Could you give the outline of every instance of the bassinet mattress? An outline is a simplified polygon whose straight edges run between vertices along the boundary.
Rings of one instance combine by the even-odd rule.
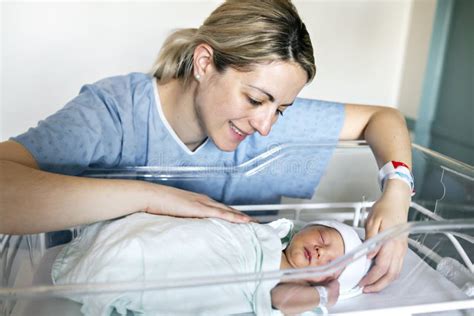
[[[404,264],[399,278],[388,287],[381,292],[361,295],[350,299],[339,301],[333,308],[329,309],[329,313],[343,313],[351,311],[359,311],[424,304],[439,303],[451,301],[468,299],[468,296],[452,283],[431,267],[416,254],[409,249],[405,258]],[[457,315],[455,311],[449,311],[449,315]]]

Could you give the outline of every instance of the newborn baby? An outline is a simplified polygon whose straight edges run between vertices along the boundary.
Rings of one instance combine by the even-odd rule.
[[[194,219],[152,215],[144,213],[136,213],[117,220],[98,223],[86,227],[79,237],[63,248],[52,266],[52,279],[55,284],[130,282],[135,281],[157,282],[175,278],[191,278],[205,276],[212,281],[212,277],[221,275],[254,274],[265,271],[323,265],[351,250],[361,243],[352,227],[332,221],[311,223],[298,232],[294,234],[293,223],[287,220],[281,220],[265,225],[255,223],[235,224],[217,219]],[[334,304],[338,294],[337,283],[329,283],[327,290],[312,287],[316,281],[324,285],[338,276],[342,288],[355,286],[365,273],[366,269],[351,270],[352,263],[340,274],[328,276],[307,282],[278,283],[278,280],[259,280],[257,275],[255,281],[152,291],[116,292],[93,295],[68,297],[83,304],[81,310],[85,315],[102,315],[134,313],[138,315],[173,314],[227,314],[253,312],[258,315],[267,315],[273,312],[272,307],[290,313],[314,309],[317,305]],[[351,284],[344,281],[344,275],[349,272],[350,276],[356,275]]]
[[[284,250],[282,254],[281,269],[301,268],[325,265],[349,252],[357,247],[362,243],[355,229],[345,224],[335,221],[315,221],[305,225],[301,230],[292,237],[288,245]],[[337,290],[340,289],[341,294],[341,298],[348,298],[359,294],[363,291],[358,287],[358,283],[370,268],[371,261],[364,256],[350,263],[345,269],[334,274],[312,279],[310,283],[325,283],[335,279],[338,280],[340,287],[329,287],[329,304],[333,305],[339,294]],[[278,286],[272,290],[272,299],[273,305],[279,309],[289,313],[295,313],[314,308],[309,308],[315,300],[310,298],[315,293],[308,290],[303,287],[298,289],[293,286],[279,284],[283,288],[280,290]],[[288,294],[291,287],[297,304],[293,303]],[[319,304],[323,312],[325,311],[325,304]],[[278,221],[269,224],[276,228]],[[302,303],[302,297],[307,295],[308,297]],[[277,294],[281,291],[281,297]],[[303,309],[303,305],[308,305],[304,308]]]
[[[334,220],[330,221],[316,221],[308,223],[297,233],[292,238],[287,248],[283,251],[282,262],[282,269],[289,268],[300,268],[312,266],[319,266],[327,264],[362,244],[359,236],[354,228],[337,221]],[[318,279],[318,282],[326,281],[337,278],[341,286],[341,292],[345,293],[356,287],[358,283],[367,272],[370,267],[370,261],[361,258],[353,262],[345,269],[334,275]]]

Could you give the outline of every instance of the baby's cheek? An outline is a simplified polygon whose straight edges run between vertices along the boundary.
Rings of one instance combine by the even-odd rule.
[[[305,258],[304,253],[300,252],[296,253],[293,261],[294,261],[297,266],[297,268],[301,268],[309,266],[308,265],[307,259]]]

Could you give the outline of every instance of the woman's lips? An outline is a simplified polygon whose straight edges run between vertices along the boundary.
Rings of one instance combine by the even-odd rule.
[[[244,140],[247,135],[247,134],[239,129],[231,122],[229,122],[230,128],[231,133],[236,140],[240,141]]]

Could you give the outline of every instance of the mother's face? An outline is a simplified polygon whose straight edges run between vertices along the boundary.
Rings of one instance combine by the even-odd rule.
[[[211,67],[201,79],[195,94],[194,104],[199,122],[207,136],[211,138],[218,148],[225,151],[234,151],[240,143],[248,136],[258,131],[263,136],[268,135],[272,126],[277,120],[280,114],[293,103],[297,95],[305,85],[307,78],[306,72],[296,63],[288,62],[275,62],[266,64],[257,64],[250,72],[242,72],[229,68],[223,73],[218,73]]]

